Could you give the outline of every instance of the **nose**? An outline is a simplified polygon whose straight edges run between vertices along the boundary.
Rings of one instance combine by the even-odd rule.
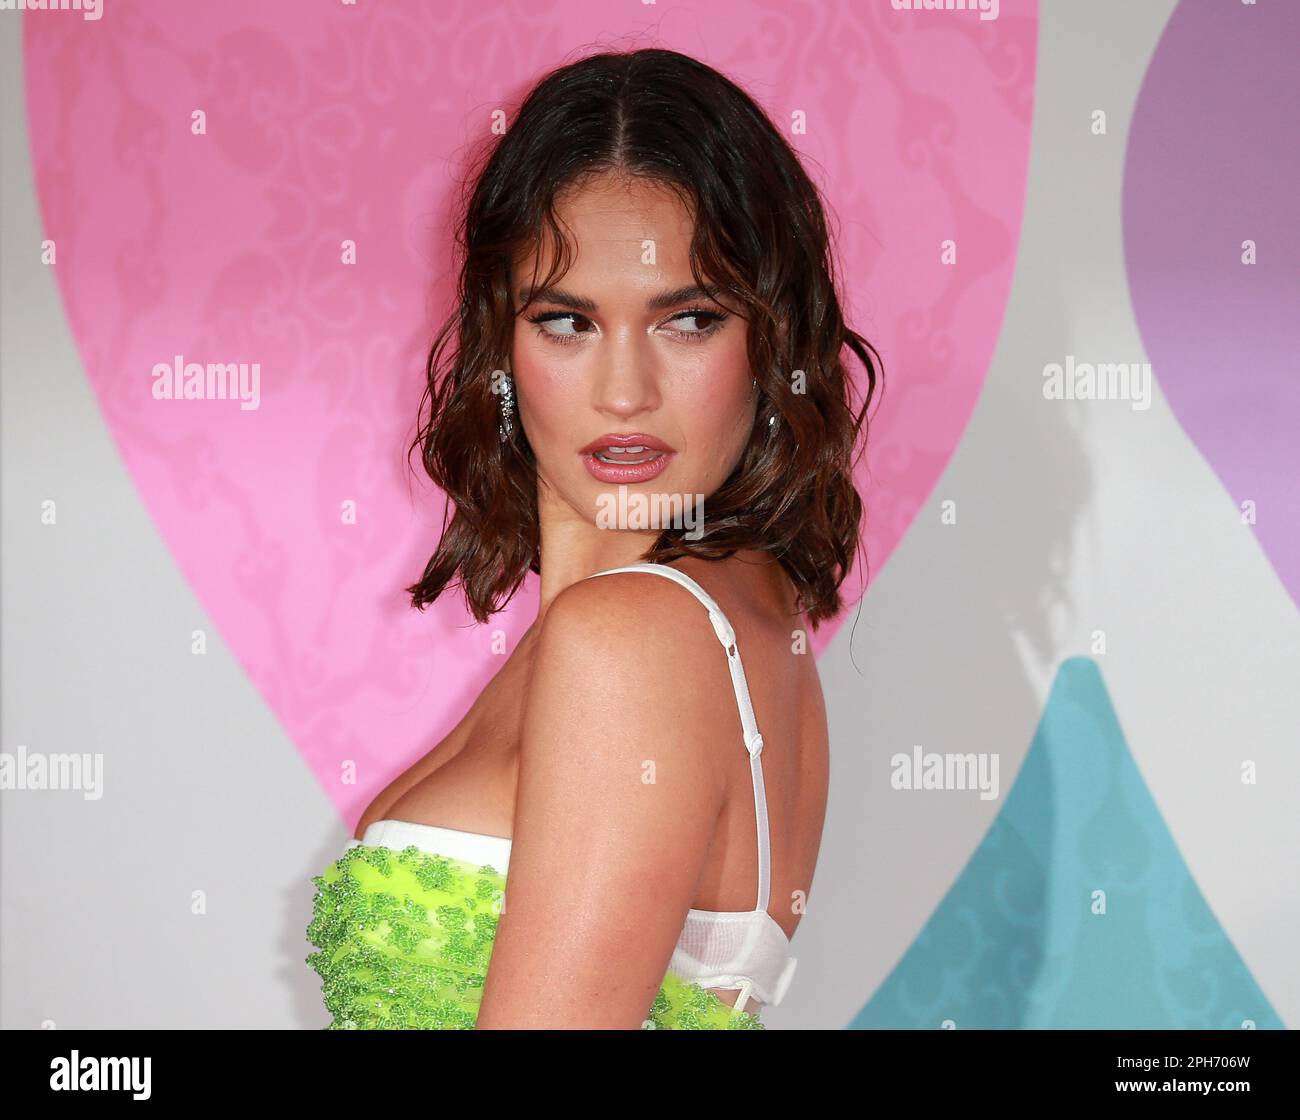
[[[656,410],[660,405],[659,370],[648,339],[640,336],[636,330],[628,328],[611,333],[604,353],[599,355],[597,369],[592,388],[594,408],[610,417],[624,420]]]

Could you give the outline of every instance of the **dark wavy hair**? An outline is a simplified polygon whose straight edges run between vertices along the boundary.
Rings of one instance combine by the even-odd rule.
[[[460,263],[456,307],[430,348],[416,440],[427,475],[449,496],[441,538],[419,581],[406,589],[420,610],[457,581],[477,622],[507,605],[529,572],[540,572],[536,459],[520,423],[502,443],[493,372],[508,367],[515,317],[511,270],[520,254],[550,241],[555,253],[551,274],[534,289],[548,288],[570,268],[574,253],[556,218],[556,196],[601,173],[616,172],[674,189],[695,219],[689,260],[697,285],[712,287],[748,321],[748,358],[760,395],[754,431],[733,472],[710,498],[701,538],[691,541],[681,527],[665,529],[642,559],[662,563],[687,555],[719,560],[745,548],[771,553],[784,567],[812,626],[839,612],[840,588],[858,551],[862,503],[851,477],[856,455],[865,451],[867,411],[877,387],[879,354],[843,320],[823,202],[792,148],[754,100],[719,72],[686,55],[662,48],[592,55],[549,72],[526,96],[505,133],[488,143],[467,181],[455,232]],[[855,412],[842,357],[846,345],[865,366],[867,387]]]

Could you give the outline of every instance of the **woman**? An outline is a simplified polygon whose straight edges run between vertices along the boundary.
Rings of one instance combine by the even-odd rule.
[[[425,468],[455,507],[412,598],[419,608],[456,586],[480,623],[506,604],[530,570],[540,575],[539,615],[453,733],[372,801],[343,857],[318,878],[311,963],[322,975],[333,1027],[764,1029],[758,1010],[782,999],[795,967],[790,948],[813,879],[829,781],[826,716],[807,628],[833,615],[857,548],[861,507],[850,473],[877,378],[873,349],[843,323],[819,195],[785,140],[747,94],[709,67],[676,52],[654,49],[592,56],[551,73],[533,89],[474,177],[460,227],[459,307],[432,345],[420,445]],[[847,345],[866,368],[866,391],[855,413],[840,350]]]

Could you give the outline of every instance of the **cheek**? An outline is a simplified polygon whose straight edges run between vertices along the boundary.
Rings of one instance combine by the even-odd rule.
[[[520,414],[534,451],[540,456],[554,436],[564,433],[580,413],[580,384],[570,371],[561,369],[543,341],[520,337],[512,348],[512,365]]]
[[[551,345],[540,340],[517,343],[512,354],[518,416],[536,461],[539,476],[548,487],[569,495],[576,502],[578,493],[568,488],[589,479],[576,452],[592,437],[594,420],[584,380],[576,369],[556,358]]]
[[[701,464],[707,464],[709,471],[720,475],[718,482],[728,473],[743,449],[750,433],[756,399],[752,394],[752,380],[744,340],[717,349],[682,371],[675,381],[674,412],[680,419],[688,444]]]
[[[724,397],[716,392],[684,403],[684,444],[692,453],[689,459],[690,483],[693,490],[709,491],[720,485],[732,471],[744,450],[752,427],[750,406],[743,393]]]

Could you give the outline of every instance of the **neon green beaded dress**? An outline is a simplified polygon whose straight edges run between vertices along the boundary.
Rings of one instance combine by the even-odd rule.
[[[315,949],[305,960],[321,976],[324,1004],[334,1018],[326,1029],[474,1029],[506,888],[510,840],[389,819],[370,825],[361,844],[353,838],[342,856],[312,880],[316,887],[308,938]],[[759,753],[762,748],[731,627],[701,587],[674,568],[643,563],[614,571],[654,571],[688,587],[710,610],[716,632],[727,649],[754,780],[759,849],[759,904],[753,911],[715,912],[692,909],[661,987],[648,1009],[642,1029],[766,1030],[757,1014],[738,1010],[752,995],[761,1005],[781,1002],[796,964],[784,931],[767,912],[770,851]],[[707,988],[739,990],[735,1008]]]

